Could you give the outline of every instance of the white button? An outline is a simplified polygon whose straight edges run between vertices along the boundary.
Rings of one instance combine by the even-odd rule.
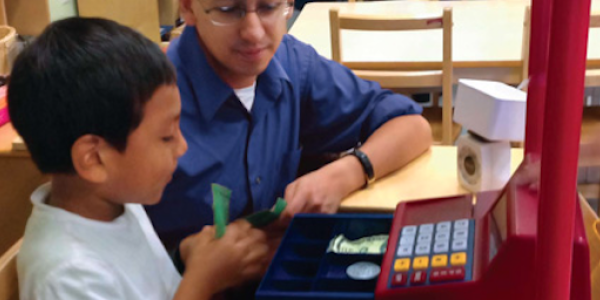
[[[419,255],[429,254],[430,253],[431,245],[429,244],[417,244],[415,251],[416,254]]]
[[[464,229],[462,230],[455,230],[453,234],[453,239],[462,239],[466,240],[468,237],[468,230],[464,230]]]
[[[435,242],[442,241],[448,241],[450,237],[450,234],[447,232],[437,232],[435,236]]]
[[[459,251],[466,250],[467,248],[467,244],[466,240],[454,240],[452,243],[452,251]]]
[[[413,235],[402,235],[400,239],[399,245],[414,245],[415,241],[415,236]]]
[[[434,225],[432,224],[424,224],[419,226],[419,233],[433,233],[434,229]]]
[[[417,226],[411,225],[413,226],[405,226],[402,231],[402,235],[415,235],[417,231]]]
[[[437,223],[436,230],[438,232],[449,232],[451,228],[451,222],[439,222],[441,223]]]
[[[400,246],[397,251],[397,256],[402,257],[408,256],[412,256],[412,245],[408,246]]]
[[[433,237],[432,233],[420,233],[418,237],[417,238],[417,243],[431,243]]]
[[[449,242],[447,241],[443,241],[445,242],[436,242],[434,245],[434,253],[443,253],[448,252],[449,246]]]
[[[469,220],[467,219],[462,219],[454,221],[454,228],[457,229],[468,229],[469,227]]]

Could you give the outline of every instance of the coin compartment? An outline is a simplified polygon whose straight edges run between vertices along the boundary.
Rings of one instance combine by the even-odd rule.
[[[296,260],[282,260],[277,263],[273,271],[273,277],[282,280],[287,280],[291,279],[295,280],[302,279],[313,279],[317,274],[319,267],[319,260],[310,260],[298,259]]]
[[[358,217],[344,219],[337,222],[330,240],[337,235],[342,234],[349,240],[354,240],[370,236],[384,234],[389,234],[392,223],[392,219],[367,220],[357,216]]]
[[[308,242],[308,243],[321,241],[328,243],[331,238],[332,233],[338,222],[334,219],[310,217],[304,218],[294,218],[286,233],[286,238],[287,238],[296,242]]]
[[[293,240],[281,245],[280,255],[279,258],[284,259],[313,259],[320,260],[326,252],[328,246],[328,242],[324,241],[317,241],[313,242],[304,240],[305,241],[294,241]]]
[[[353,283],[357,281],[366,281],[364,280],[356,280],[351,278],[347,275],[346,270],[349,266],[357,262],[370,262],[380,266],[383,258],[383,254],[379,255],[359,254],[361,255],[353,254],[343,254],[329,253],[325,255],[325,259],[321,261],[321,265],[319,269],[318,279],[335,279],[351,281]]]

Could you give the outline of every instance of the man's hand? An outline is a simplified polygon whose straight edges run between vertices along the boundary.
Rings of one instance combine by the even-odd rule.
[[[284,197],[288,203],[286,208],[282,214],[282,219],[289,222],[295,213],[336,213],[343,198],[353,191],[359,188],[365,184],[364,172],[360,163],[356,157],[350,156],[346,156],[316,171],[307,174],[299,178],[287,186]]]

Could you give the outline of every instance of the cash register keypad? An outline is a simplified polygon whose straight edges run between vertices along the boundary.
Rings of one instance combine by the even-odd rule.
[[[405,226],[401,229],[396,250],[395,260],[392,267],[390,287],[401,287],[422,285],[428,282],[432,284],[460,280],[465,280],[467,266],[471,258],[474,238],[474,219],[461,219],[459,220],[441,222],[437,223]]]

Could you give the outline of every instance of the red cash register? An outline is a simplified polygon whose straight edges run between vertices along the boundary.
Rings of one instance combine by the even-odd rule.
[[[534,258],[536,248],[538,205],[537,191],[516,185],[514,177],[503,191],[449,198],[402,203],[396,208],[387,250],[382,262],[381,269],[375,292],[375,299],[381,300],[404,299],[422,300],[427,299],[463,300],[474,299],[535,299],[535,277],[544,275],[535,273]],[[578,208],[574,233],[571,299],[590,299],[590,285],[589,254],[581,213]]]

